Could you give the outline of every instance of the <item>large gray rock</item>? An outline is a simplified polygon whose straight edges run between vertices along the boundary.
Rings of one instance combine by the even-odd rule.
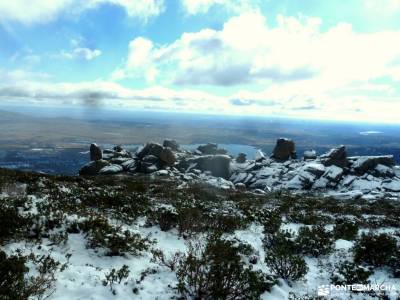
[[[315,160],[317,158],[317,154],[315,150],[308,150],[306,151],[305,151],[303,156],[304,158],[304,160]]]
[[[172,150],[168,147],[164,147],[159,144],[155,143],[147,143],[137,154],[137,156],[141,159],[145,159],[145,157],[150,156],[158,158],[163,165],[172,166],[176,161],[176,157]]]
[[[209,155],[223,154],[223,155],[228,153],[228,151],[224,149],[219,149],[217,144],[213,143],[207,143],[209,144],[197,146],[199,147],[196,149],[202,153],[202,154]]]
[[[99,172],[99,174],[104,175],[112,175],[117,174],[123,171],[123,167],[121,165],[113,164],[112,165],[106,166],[102,168]]]
[[[360,175],[364,174],[369,171],[374,169],[379,165],[387,166],[388,167],[392,167],[395,165],[395,161],[393,156],[392,155],[389,155],[385,156],[362,156],[358,158],[355,161],[352,166],[355,171]]]
[[[126,161],[121,164],[121,166],[122,166],[124,170],[131,172],[132,172],[136,171],[137,167],[137,163],[134,159],[130,159]]]
[[[101,160],[103,157],[102,151],[100,147],[97,144],[93,143],[90,146],[90,160],[93,161]]]
[[[391,167],[386,166],[381,164],[378,164],[374,169],[372,172],[372,173],[375,177],[390,178],[394,177],[395,175],[394,169]]]
[[[340,146],[340,147],[332,149],[327,153],[321,156],[321,160],[325,166],[330,166],[334,165],[339,167],[341,168],[345,168],[347,167],[349,163],[347,158],[347,154],[346,147],[344,146]]]
[[[142,149],[141,148],[137,154],[137,156],[141,159],[146,156],[148,155],[152,155],[158,157],[159,157],[164,148],[163,146],[157,143],[149,142],[151,143],[147,143]]]
[[[178,151],[180,146],[179,145],[176,141],[171,139],[168,139],[163,141],[163,146],[166,147],[167,147],[174,151]]]
[[[212,175],[216,177],[221,177],[227,180],[230,176],[231,171],[230,166],[230,157],[226,155],[205,155],[207,156],[202,156],[188,161],[189,164],[195,164],[196,168],[204,172],[207,171],[211,172]]]
[[[177,160],[175,155],[171,149],[169,148],[163,148],[158,157],[165,165],[170,166],[174,165],[176,161]]]
[[[85,165],[80,169],[79,174],[80,175],[84,176],[88,175],[90,176],[97,175],[101,169],[109,165],[109,162],[108,162],[104,160],[95,160]]]
[[[281,139],[278,139],[275,147],[273,151],[272,158],[277,159],[275,160],[285,161],[291,158],[296,158],[296,155],[295,144],[292,140],[283,138],[279,138]]]
[[[159,158],[157,156],[153,155],[147,155],[142,158],[142,162],[147,163],[153,164],[157,164],[159,162]]]
[[[218,145],[214,143],[209,143],[205,145],[202,145],[198,146],[197,150],[198,150],[202,153],[208,155],[215,155],[217,153]]]

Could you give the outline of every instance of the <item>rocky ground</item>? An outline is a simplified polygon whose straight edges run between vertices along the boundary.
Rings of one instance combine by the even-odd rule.
[[[134,153],[128,152],[118,145],[113,149],[102,150],[95,143],[90,146],[91,161],[80,170],[80,175],[127,175],[150,174],[154,176],[164,176],[187,182],[201,181],[217,187],[228,189],[248,190],[260,194],[278,191],[287,190],[297,193],[310,193],[332,197],[339,199],[378,199],[383,198],[400,199],[400,170],[392,156],[364,156],[348,157],[344,146],[333,149],[327,153],[318,156],[314,150],[306,151],[302,157],[297,156],[294,142],[287,139],[279,139],[273,152],[270,157],[259,150],[254,159],[247,159],[245,154],[240,154],[235,158],[228,155],[227,150],[219,149],[216,144],[206,144],[193,151],[182,149],[174,140],[165,140],[163,145],[155,143],[148,143]]]

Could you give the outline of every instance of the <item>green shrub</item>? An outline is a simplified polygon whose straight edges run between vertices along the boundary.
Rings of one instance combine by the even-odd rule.
[[[115,295],[116,293],[114,286],[117,282],[119,284],[121,283],[123,279],[127,279],[130,273],[129,268],[127,265],[123,265],[120,269],[116,270],[114,267],[110,272],[111,273],[106,274],[105,277],[102,282],[104,286],[109,286],[112,293]]]
[[[87,246],[90,248],[103,248],[107,249],[106,255],[111,256],[115,256],[127,254],[137,255],[141,252],[147,250],[152,242],[147,238],[142,238],[140,234],[131,232],[128,230],[122,230],[121,227],[115,227],[109,224],[106,218],[100,217],[93,217],[82,224],[82,229],[86,232],[87,242]]]
[[[335,266],[333,271],[331,275],[331,282],[336,285],[347,285],[356,283],[359,284],[369,284],[370,282],[368,279],[373,272],[369,270],[369,269],[349,261],[342,261]]]
[[[6,200],[2,199],[0,202],[0,246],[6,242],[11,239],[15,239],[20,237],[26,235],[27,231],[30,226],[32,221],[31,218],[23,216],[19,213],[18,207],[12,203],[10,205],[6,203]],[[12,202],[9,198],[7,202]]]
[[[269,211],[267,210],[263,210],[259,215],[257,221],[262,225],[264,229],[264,233],[268,233],[271,234],[277,232],[281,226],[282,222],[282,217],[279,211],[277,210],[273,210]]]
[[[210,237],[205,246],[190,244],[188,254],[181,259],[177,267],[178,289],[183,297],[199,299],[259,299],[260,295],[271,288],[274,283],[272,279],[261,272],[252,270],[252,266],[247,266],[241,261],[240,245],[235,245],[234,241],[227,241],[217,237]]]
[[[297,254],[298,250],[294,241],[293,240],[293,234],[288,231],[279,231],[274,234],[267,235],[264,241],[265,255],[265,262],[273,274],[287,281],[295,281],[303,278],[308,271],[308,268],[304,259],[304,258]]]
[[[333,242],[334,242],[332,233],[328,231],[321,225],[317,225],[310,228],[305,226],[300,228],[296,239],[296,243],[298,248],[300,252],[304,254],[309,255],[316,257],[328,254],[332,251],[333,247]]]
[[[182,257],[182,253],[178,252],[174,253],[171,257],[166,257],[162,250],[158,249],[154,249],[151,251],[153,256],[150,262],[157,263],[161,266],[166,267],[171,271],[174,272],[179,261]]]
[[[391,260],[396,256],[397,250],[397,244],[396,239],[385,233],[377,234],[368,233],[368,234],[363,233],[362,235],[356,242],[353,249],[355,262],[359,264],[362,263],[373,266],[378,267],[388,265]]]
[[[163,231],[167,231],[177,226],[178,224],[179,218],[178,214],[176,210],[173,206],[169,205],[162,205],[158,206],[152,211],[148,217],[148,223],[153,224],[157,224],[159,225],[161,230]]]
[[[42,297],[49,296],[54,292],[55,273],[58,271],[62,271],[66,268],[67,264],[62,265],[53,259],[50,255],[36,256],[32,254],[28,256],[23,256],[20,254],[7,256],[5,252],[0,251],[0,299],[5,300],[27,300],[28,298],[35,297],[38,299],[42,299]],[[28,276],[29,268],[25,265],[29,260],[36,267],[37,275],[35,276]]]
[[[335,221],[335,225],[333,231],[333,232],[335,239],[354,240],[357,236],[359,228],[358,224],[354,221],[343,218],[340,218]]]
[[[400,247],[399,247],[396,252],[395,255],[392,256],[388,264],[392,272],[394,277],[396,278],[400,278]]]

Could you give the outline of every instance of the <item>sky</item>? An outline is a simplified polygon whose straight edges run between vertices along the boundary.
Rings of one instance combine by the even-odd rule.
[[[279,116],[300,118],[400,123],[400,0],[139,0],[14,0],[0,2],[0,105],[106,108],[128,110],[145,110],[238,115]]]

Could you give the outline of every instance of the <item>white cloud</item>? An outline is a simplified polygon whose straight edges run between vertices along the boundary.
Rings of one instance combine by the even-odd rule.
[[[314,90],[335,89],[353,82],[364,82],[393,74],[396,67],[393,62],[400,56],[400,44],[392,42],[400,39],[400,31],[385,31],[373,33],[358,33],[353,30],[351,25],[343,23],[332,27],[325,31],[321,30],[321,20],[317,18],[300,18],[277,16],[277,26],[270,27],[261,13],[253,11],[232,18],[226,22],[220,31],[206,29],[193,33],[185,33],[174,42],[164,45],[156,45],[151,41],[140,37],[130,42],[128,58],[122,73],[126,76],[135,75],[149,78],[148,72],[156,74],[159,80],[182,85],[213,85],[218,86],[254,84],[258,85],[279,84],[287,84],[302,80],[302,85]]]
[[[363,0],[364,7],[366,8],[368,12],[375,14],[386,15],[392,15],[398,13],[400,10],[400,1],[398,0]]]
[[[76,48],[71,51],[67,51],[63,50],[58,54],[52,56],[56,58],[71,59],[81,59],[90,61],[100,56],[103,53],[98,49],[92,49],[80,47],[79,47],[77,48]]]
[[[211,8],[215,6],[219,6],[224,8],[230,11],[237,12],[243,12],[243,11],[256,8],[260,1],[258,0],[182,0],[182,4],[187,13],[192,15],[201,13],[203,14],[208,12]]]
[[[133,17],[137,17],[147,21],[150,17],[154,17],[159,15],[163,12],[165,8],[164,4],[164,0],[92,0],[88,1],[91,5],[97,6],[96,5],[107,3],[105,4],[111,4],[123,7],[126,11],[129,16]]]
[[[217,96],[213,94],[193,89],[182,89],[176,90],[160,86],[141,89],[131,89],[112,82],[98,81],[75,83],[53,83],[43,74],[28,73],[19,70],[8,73],[0,70],[0,76],[7,79],[0,84],[0,102],[7,103],[42,104],[60,105],[65,104],[113,107],[132,109],[160,109],[170,111],[186,111],[222,114],[255,115],[264,116],[279,115],[284,116],[323,119],[393,122],[399,124],[398,115],[400,108],[400,99],[398,95],[392,93],[390,84],[369,84],[362,86],[349,86],[347,90],[341,90],[344,95],[318,90],[310,94],[307,87],[302,88],[301,84],[282,86],[276,85],[259,92],[251,92],[243,89],[228,96]],[[371,92],[387,92],[388,96],[362,94],[366,91]]]
[[[145,22],[150,18],[157,16],[164,11],[164,0],[144,0],[140,1],[132,0],[13,0],[11,1],[0,1],[0,21],[16,21],[28,25],[38,23],[44,23],[55,20],[59,16],[62,14],[76,14],[88,9],[92,9],[104,4],[116,5],[123,8],[126,12],[128,16],[135,17]]]
[[[265,17],[256,11],[249,11],[227,21],[221,30],[204,29],[198,32],[182,34],[180,38],[168,44],[158,45],[147,39],[140,37],[130,43],[128,57],[124,67],[116,71],[114,79],[120,79],[128,77],[141,77],[155,84],[204,90],[213,90],[226,95],[224,105],[219,108],[223,112],[250,114],[281,114],[312,117],[363,119],[395,120],[394,107],[398,108],[400,104],[399,90],[396,86],[400,80],[400,44],[392,42],[400,39],[400,31],[386,31],[367,33],[356,32],[350,24],[340,23],[322,31],[322,20],[315,18],[278,16],[276,25],[270,26]],[[149,77],[149,73],[157,75]]]

